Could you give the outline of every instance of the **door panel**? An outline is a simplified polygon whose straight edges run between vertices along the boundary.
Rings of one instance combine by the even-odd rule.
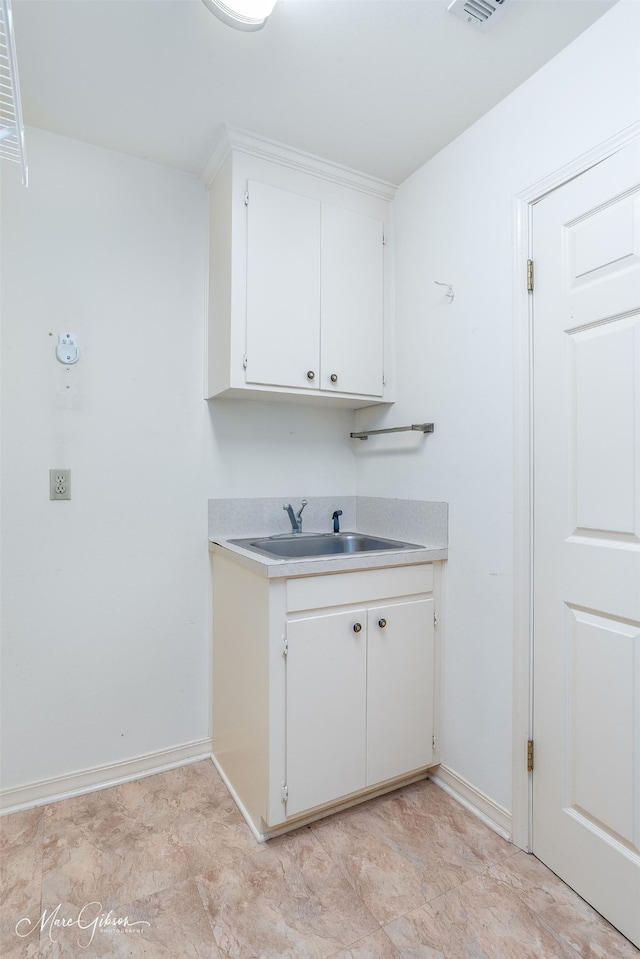
[[[568,732],[569,754],[567,766],[571,774],[566,805],[585,818],[595,829],[632,846],[638,845],[634,812],[634,745],[640,732],[637,713],[634,720],[634,664],[640,653],[640,629],[603,615],[598,615],[577,609],[568,609],[570,619],[566,633],[570,638],[568,684],[572,695],[571,726]]]
[[[640,150],[637,141],[545,197],[533,210],[536,281],[533,305],[534,561],[534,695],[533,852],[627,936],[640,946],[640,526]]]
[[[573,287],[592,282],[605,275],[619,272],[636,262],[640,253],[638,230],[639,200],[636,194],[620,198],[612,205],[608,204],[602,209],[595,208],[577,222],[568,224],[566,228],[569,234],[568,252],[571,258],[569,270]]]
[[[360,789],[366,785],[366,610],[362,609],[305,618],[287,623],[288,651],[286,665],[286,771],[288,790],[287,815],[292,816]],[[359,622],[362,628],[357,634],[352,627]]]
[[[636,415],[639,405],[637,370],[640,339],[640,316],[613,320],[570,333],[570,368],[567,372],[567,379],[573,392],[573,409],[571,447],[571,486],[574,535],[604,535],[613,541],[640,542],[640,484],[634,461],[637,428]]]

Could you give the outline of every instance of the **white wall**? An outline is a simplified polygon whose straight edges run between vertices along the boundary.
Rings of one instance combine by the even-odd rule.
[[[443,756],[445,764],[505,808],[511,808],[511,732],[512,726],[513,558],[514,368],[513,345],[513,196],[640,118],[640,3],[620,2],[573,44],[403,184],[395,200],[396,304],[398,367],[398,402],[384,417],[372,410],[358,413],[359,426],[434,420],[437,432],[423,440],[388,443],[386,455],[375,455],[372,449],[358,449],[358,495],[392,495],[449,501],[449,553],[445,618]],[[435,280],[454,284],[455,298],[450,304]]]
[[[201,739],[208,734],[206,505],[209,452],[206,406],[201,400],[206,194],[195,178],[32,129],[27,132],[32,180],[27,191],[20,186],[17,167],[2,165],[2,277],[3,391],[2,395],[3,553],[2,628],[3,789],[7,789]],[[82,357],[69,371],[55,360],[57,333],[68,329],[77,333]],[[72,500],[49,502],[48,468],[72,469]]]
[[[31,180],[28,190],[21,188],[18,165],[2,163],[2,616],[2,790],[8,790],[106,765],[124,761],[206,739],[209,734],[209,566],[207,546],[207,501],[209,497],[355,493],[355,462],[348,434],[354,417],[346,411],[315,412],[282,404],[206,403],[203,399],[204,299],[208,202],[205,188],[194,177],[30,128],[27,133]],[[56,333],[69,329],[79,335],[80,362],[68,370],[54,359]],[[72,469],[72,501],[49,502],[48,471],[52,466]]]
[[[237,400],[210,400],[209,407],[214,447],[213,477],[210,486],[212,497],[283,497],[283,502],[296,497],[321,496],[354,496],[356,492],[356,466],[353,441],[349,435],[354,428],[354,415],[352,410],[319,408],[310,403],[300,405],[270,401]]]

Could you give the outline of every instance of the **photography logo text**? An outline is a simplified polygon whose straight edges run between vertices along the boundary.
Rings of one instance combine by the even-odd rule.
[[[80,947],[86,948],[92,943],[97,932],[141,932],[143,927],[151,926],[149,922],[142,920],[134,920],[126,916],[119,916],[112,910],[105,912],[100,902],[95,901],[84,904],[75,917],[60,915],[62,907],[61,902],[52,910],[44,909],[40,919],[35,922],[27,917],[19,919],[15,927],[16,934],[23,939],[35,934],[36,930],[47,933],[51,942],[58,942],[57,935],[61,929],[76,927],[79,931],[77,942]]]

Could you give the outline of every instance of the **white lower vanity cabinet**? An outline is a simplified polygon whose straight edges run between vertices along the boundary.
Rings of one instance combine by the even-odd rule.
[[[213,758],[245,816],[261,838],[330,812],[337,807],[410,780],[437,762],[434,749],[436,651],[434,645],[434,565],[430,563],[278,579],[261,576],[221,556],[213,554]]]

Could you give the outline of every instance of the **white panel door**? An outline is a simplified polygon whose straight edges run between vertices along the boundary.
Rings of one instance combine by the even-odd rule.
[[[366,782],[366,609],[351,610],[309,617],[287,623],[288,652],[286,659],[286,779],[288,788],[287,817],[364,788]]]
[[[321,280],[322,321],[321,346],[321,389],[378,396],[383,394],[384,299],[383,278],[383,223],[375,218],[322,203]]]
[[[367,776],[369,786],[429,765],[433,756],[433,669],[434,599],[423,599],[371,608],[368,613],[368,655]]]
[[[246,379],[249,383],[317,389],[319,381],[320,347],[320,205],[318,201],[255,181],[248,181],[247,236]]]
[[[534,386],[534,697],[533,852],[631,940],[640,946],[640,146],[637,141],[544,198],[534,209],[535,286],[533,314]]]

